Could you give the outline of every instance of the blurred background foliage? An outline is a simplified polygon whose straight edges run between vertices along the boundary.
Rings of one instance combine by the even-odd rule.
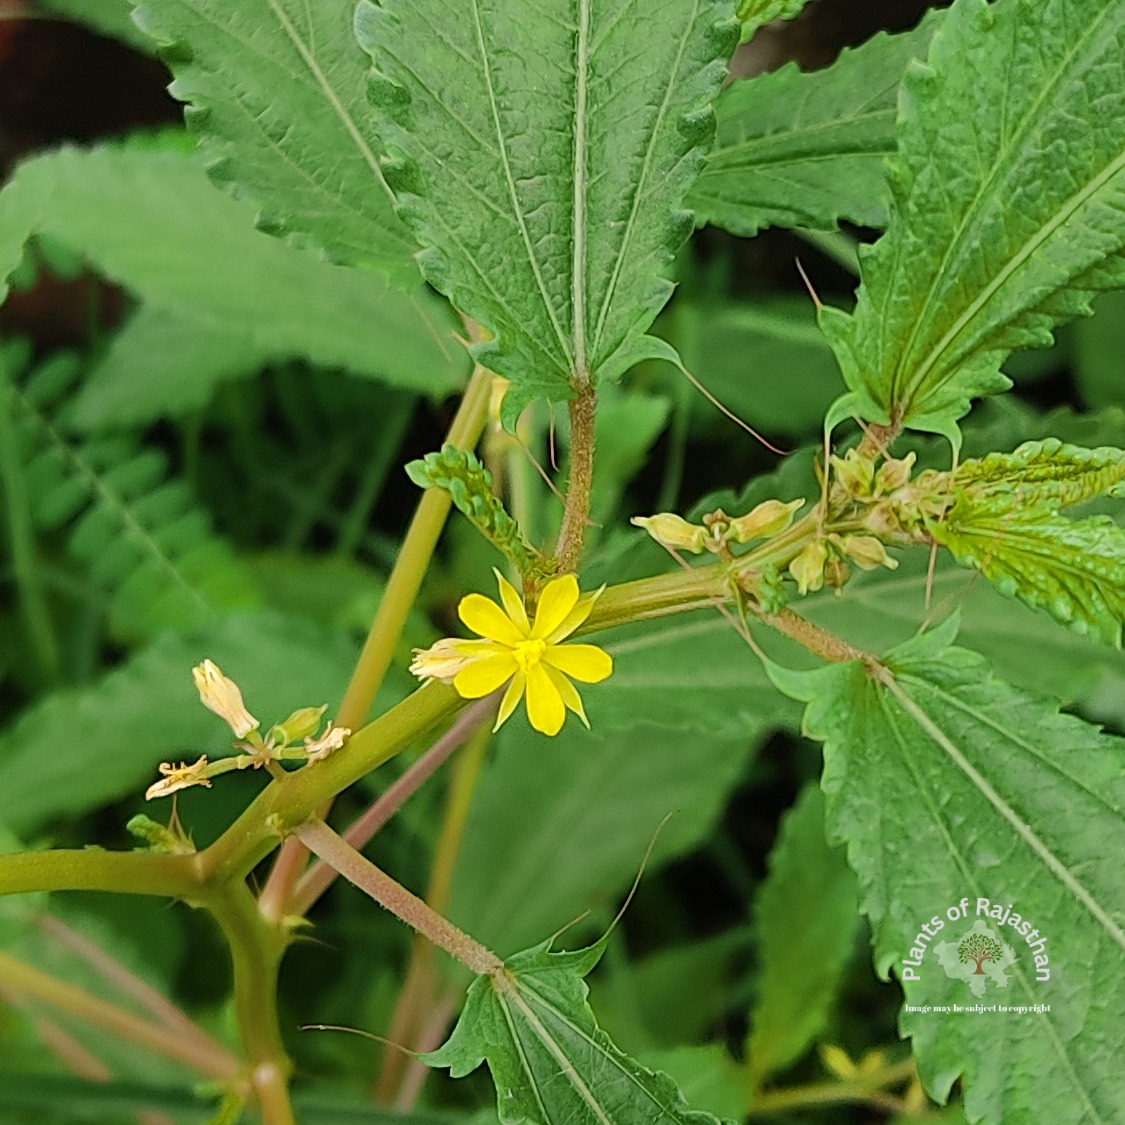
[[[196,701],[188,669],[207,655],[239,680],[251,709],[269,723],[299,704],[337,704],[416,496],[400,466],[437,447],[468,369],[451,313],[423,287],[408,296],[253,230],[253,208],[211,188],[165,87],[169,78],[120,0],[0,0],[0,168],[43,213],[0,313],[0,501],[0,848],[131,844],[125,830],[159,761],[223,753],[222,730]],[[695,1107],[780,1121],[959,1120],[917,1095],[894,1027],[898,990],[873,978],[850,871],[824,840],[818,790],[819,752],[797,738],[798,709],[775,694],[738,637],[717,615],[622,631],[606,639],[619,660],[613,690],[590,703],[595,735],[572,729],[547,746],[517,719],[490,748],[461,842],[448,913],[503,955],[590,911],[564,939],[573,945],[609,924],[661,819],[674,812],[591,988],[601,1023],[625,1051],[673,1073]],[[591,582],[656,573],[671,563],[627,518],[661,509],[742,511],[763,497],[808,495],[819,423],[841,382],[795,265],[798,258],[821,298],[846,308],[854,283],[855,246],[877,232],[853,227],[829,234],[768,230],[749,240],[702,228],[677,263],[678,291],[657,325],[701,383],[750,425],[796,455],[782,460],[741,433],[667,365],[644,364],[603,396]],[[388,1032],[411,946],[410,935],[346,885],[323,900],[283,972],[282,1024],[295,1061],[302,1122],[381,1121],[370,1096],[402,1062],[365,1038],[298,1030],[316,1022]],[[184,1070],[7,992],[0,976],[0,1117],[13,1122],[207,1121],[212,1113]],[[69,894],[0,901],[0,948],[97,993],[106,986],[66,934],[94,942],[185,1008],[206,1030],[233,1042],[225,954],[206,921],[180,905]],[[1015,394],[978,408],[966,428],[967,455],[1049,434],[1089,444],[1125,441],[1118,362],[1125,351],[1125,296],[1105,295],[1097,316],[1061,331],[1054,347],[1014,359]],[[933,605],[963,608],[967,641],[1016,683],[1061,693],[1079,713],[1125,730],[1125,671],[1120,658],[1001,598],[963,572],[938,568]],[[739,77],[794,61],[811,70],[878,30],[912,27],[927,6],[919,0],[818,0],[795,22],[770,25],[736,56]],[[926,615],[924,559],[810,604],[814,617],[859,643],[905,638]],[[490,586],[491,554],[464,525],[451,524],[379,706],[408,691],[407,652],[450,629],[461,593]],[[370,853],[408,887],[425,887],[443,813],[442,778],[416,796],[379,836]],[[398,1086],[411,1123],[496,1120],[484,1075],[456,1085],[432,1075],[422,1093]],[[212,790],[182,793],[177,812],[199,845],[212,840],[262,786],[259,776],[230,776]],[[484,452],[510,487],[521,473],[528,534],[546,535],[559,511],[526,462],[494,434]],[[826,1081],[858,1091],[850,1103],[822,1108],[747,1103],[750,1088]],[[341,798],[335,815],[345,824],[401,767],[394,763]],[[523,438],[547,461],[547,411],[528,418]],[[440,965],[433,997],[455,996],[463,981]],[[920,442],[921,456],[937,465],[946,453]]]

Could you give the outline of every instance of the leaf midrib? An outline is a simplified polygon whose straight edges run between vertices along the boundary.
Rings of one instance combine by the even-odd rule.
[[[949,856],[959,869],[965,882],[979,892],[983,889],[977,879],[972,865],[968,864],[932,799],[932,790],[920,776],[906,741],[894,720],[886,695],[880,691],[878,696],[883,718],[895,734],[902,759],[914,781],[916,789],[930,813],[932,820],[945,839]],[[1036,1012],[1036,1016],[1041,1027],[1045,1029],[1057,1056],[1068,1073],[1072,1085],[1082,1099],[1086,1108],[1096,1120],[1103,1121],[1089,1098],[1056,1027],[1045,1012]],[[1013,975],[1018,979],[1030,998],[1028,983],[1018,961],[1012,967]],[[917,723],[917,717],[904,706],[907,716]],[[902,706],[904,699],[892,691]]]

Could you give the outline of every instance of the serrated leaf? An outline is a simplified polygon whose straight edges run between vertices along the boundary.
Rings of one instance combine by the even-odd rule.
[[[714,122],[710,108],[734,43],[735,25],[723,0],[665,1],[641,9],[633,0],[615,0],[605,5],[573,0],[546,10],[515,0],[467,5],[462,18],[451,21],[445,0],[387,0],[379,7],[364,1],[357,11],[357,34],[376,65],[371,89],[377,123],[398,164],[389,171],[405,219],[425,248],[420,260],[428,280],[494,336],[476,350],[487,366],[515,381],[509,409],[538,395],[570,398],[574,388],[617,375],[655,347],[645,332],[671,292],[665,269],[692,227],[681,202],[701,164]]]
[[[995,679],[981,657],[950,645],[951,628],[944,626],[888,653],[885,674],[873,675],[860,664],[838,665],[809,674],[774,674],[784,689],[809,702],[804,721],[809,734],[825,743],[824,787],[831,836],[847,843],[849,861],[860,878],[862,907],[873,923],[876,968],[884,975],[896,965],[910,1007],[900,1018],[900,1030],[911,1037],[923,1082],[934,1097],[944,1102],[956,1077],[963,1076],[966,1116],[973,1122],[1054,1121],[1111,1123],[1125,1111],[1115,1045],[1125,993],[1120,968],[1125,947],[1125,873],[1114,859],[1125,847],[1125,743],[1058,711],[1056,702],[1024,694]],[[955,941],[982,916],[978,900],[986,900],[983,914],[1019,959],[985,987],[984,1003],[1041,1008],[1026,1013],[934,1012],[933,1006],[979,1002],[963,981],[943,972],[937,945],[948,937]],[[946,913],[967,898],[968,916],[958,921]],[[939,940],[921,930],[935,918],[942,922]],[[1020,919],[1001,920],[1006,906]]]
[[[315,363],[381,377],[397,385],[439,396],[459,387],[468,367],[442,302],[420,290],[405,294],[372,274],[335,266],[252,230],[253,207],[232,200],[208,183],[197,156],[165,147],[108,145],[91,151],[66,149],[25,162],[0,197],[0,274],[5,247],[40,229],[87,255],[102,274],[124,285],[169,316],[198,321],[273,360],[304,356]],[[82,409],[102,418],[120,398],[120,387],[90,394],[93,401]]]
[[[878,34],[859,48],[844,51],[830,68],[803,74],[794,63],[764,75],[732,83],[721,94],[716,105],[717,135],[705,169],[689,195],[689,204],[709,222],[741,236],[752,236],[767,225],[833,230],[841,219],[872,228],[886,226],[890,196],[884,169],[885,159],[895,152],[897,93],[908,61],[924,55],[940,18],[935,12],[912,31],[897,35]]]
[[[762,25],[777,19],[791,19],[797,16],[810,0],[737,0],[737,14],[742,26],[742,40],[747,41]]]
[[[172,95],[188,103],[187,120],[200,134],[214,177],[229,182],[263,209],[263,224],[274,234],[296,237],[325,249],[333,259],[373,269],[408,285],[416,279],[412,239],[395,214],[379,161],[380,152],[365,99],[366,61],[352,34],[353,0],[238,0],[142,0],[136,13],[142,29],[156,40],[174,77]]]
[[[751,1013],[751,1031],[747,1045],[747,1059],[756,1084],[799,1058],[823,1029],[832,1007],[845,963],[853,950],[859,923],[857,888],[841,848],[831,848],[825,839],[823,798],[817,788],[808,787],[784,818],[769,861],[769,873],[757,892],[754,909],[759,955],[758,997]]]
[[[717,1125],[718,1119],[709,1114],[691,1111],[668,1075],[650,1071],[619,1051],[598,1025],[588,1004],[584,978],[601,957],[602,943],[577,952],[551,953],[549,942],[511,956],[495,974],[479,976],[470,987],[461,1016],[447,1043],[422,1059],[433,1067],[448,1067],[455,1078],[466,1075],[487,1060],[497,1091],[497,1109],[501,1122],[546,1125],[612,1125],[636,1122],[693,1125]]]
[[[1125,480],[1125,451],[1110,446],[1088,449],[1050,438],[1024,443],[1011,453],[992,452],[981,458],[962,462],[953,474],[952,489],[977,509],[990,508],[999,515],[1017,506],[1024,515],[1036,509],[1054,514],[1058,509],[1092,499]]]
[[[521,720],[513,719],[502,731],[499,752],[480,778],[456,863],[448,915],[463,928],[495,949],[510,950],[570,921],[592,901],[624,892],[635,875],[648,845],[670,811],[675,813],[656,838],[651,865],[657,866],[694,848],[710,831],[766,728],[747,724],[734,737],[715,736],[697,741],[685,752],[683,734],[632,721],[627,732],[601,734],[597,703],[588,703],[595,734],[567,726],[548,746]]]
[[[1027,515],[1017,506],[1001,511],[994,505],[979,507],[968,500],[956,502],[944,519],[926,524],[934,540],[949,550],[961,565],[979,570],[1000,592],[1050,613],[1055,619],[1080,633],[1088,633],[1120,648],[1125,620],[1125,530],[1104,516],[1078,521],[1033,511]]]
[[[1024,443],[1012,453],[991,452],[981,459],[965,461],[951,474],[940,474],[955,500],[938,518],[926,519],[926,527],[935,541],[949,549],[960,564],[978,569],[1006,596],[1017,597],[1080,632],[1089,632],[1119,646],[1125,609],[1125,531],[1103,516],[1076,522],[1059,516],[1059,509],[1093,499],[1125,480],[1125,452],[1111,447],[1088,449],[1048,439]]]
[[[195,634],[163,636],[93,684],[55,692],[25,711],[0,737],[0,822],[26,836],[56,817],[80,813],[135,792],[138,809],[143,788],[154,778],[158,762],[206,753],[213,759],[231,753],[229,732],[200,703],[191,679],[191,667],[210,657],[241,685],[247,704],[267,725],[302,705],[318,705],[335,697],[349,674],[354,655],[351,643],[302,622],[272,614],[241,615]]]
[[[1046,345],[1055,325],[1087,312],[1091,295],[1125,280],[1125,5],[1099,0],[957,0],[932,41],[928,64],[910,67],[900,94],[899,156],[889,166],[894,202],[889,231],[863,259],[863,281],[854,318],[827,309],[824,319],[852,394],[846,407],[873,421],[900,420],[907,426],[957,437],[956,422],[973,398],[1001,391],[1009,385],[998,366],[1014,348]]]

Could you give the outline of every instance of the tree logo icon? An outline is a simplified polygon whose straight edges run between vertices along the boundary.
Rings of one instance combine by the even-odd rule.
[[[982,966],[985,961],[999,961],[1002,955],[1002,948],[999,942],[983,933],[975,931],[971,931],[963,936],[957,947],[958,958],[963,964],[971,961],[975,963],[974,975],[983,975],[984,971]]]
[[[978,919],[971,928],[954,941],[941,942],[934,946],[934,951],[949,979],[963,980],[977,997],[983,996],[990,984],[1002,989],[1008,986],[1008,969],[1017,959],[1013,948],[1001,941],[996,933],[982,920]]]

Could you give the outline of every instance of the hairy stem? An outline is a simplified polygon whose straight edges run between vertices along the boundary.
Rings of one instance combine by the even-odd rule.
[[[470,703],[445,732],[393,783],[348,828],[343,835],[348,844],[359,850],[387,823],[402,806],[481,725],[495,711],[496,703],[494,696]],[[303,917],[337,877],[335,869],[320,859],[304,874],[293,892],[290,907],[293,914]]]
[[[588,520],[593,473],[595,434],[596,394],[591,384],[584,384],[569,405],[570,431],[569,476],[565,508],[556,551],[561,573],[576,572],[581,557],[586,525]]]
[[[314,818],[299,826],[297,833],[308,848],[381,905],[446,952],[476,975],[492,973],[502,968],[502,961],[492,952],[437,913],[420,898],[399,884],[356,851],[324,822]]]
[[[448,901],[453,871],[475,789],[491,734],[489,728],[478,725],[465,752],[456,761],[447,794],[441,829],[431,867],[426,903],[437,912],[443,913]],[[421,1050],[419,1039],[433,1006],[434,973],[432,944],[419,938],[412,943],[410,959],[391,1019],[389,1038]],[[397,1086],[396,1108],[403,1108],[400,1100],[413,1064],[410,1058],[398,1052],[386,1052],[383,1057],[375,1087],[375,1099],[384,1104],[389,1103]]]

